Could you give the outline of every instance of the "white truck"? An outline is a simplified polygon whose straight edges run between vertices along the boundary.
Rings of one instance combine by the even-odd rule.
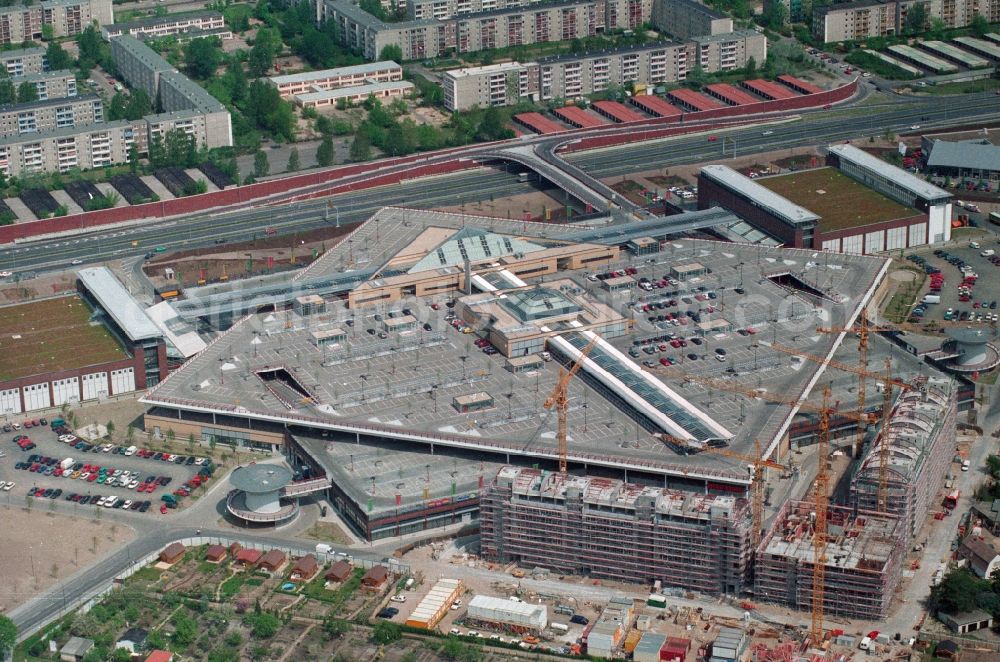
[[[73,466],[75,462],[73,458],[68,457],[60,462],[60,468],[64,471],[69,468]]]
[[[317,554],[327,554],[331,553],[332,549],[330,545],[322,543],[317,543],[315,550]]]
[[[941,299],[939,295],[927,294],[922,298],[922,303],[927,304],[936,304],[940,303]]]
[[[549,628],[554,631],[562,634],[566,634],[569,628],[566,624],[555,622],[549,623]]]

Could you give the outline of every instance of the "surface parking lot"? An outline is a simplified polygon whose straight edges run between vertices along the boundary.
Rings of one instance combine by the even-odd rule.
[[[983,256],[982,252],[992,250],[1000,252],[1000,241],[988,236],[983,238],[940,249],[915,253],[924,259],[926,263],[941,270],[944,277],[944,284],[940,293],[932,293],[925,287],[917,298],[913,308],[918,306],[925,294],[940,294],[940,303],[925,306],[926,312],[919,322],[943,321],[947,311],[951,309],[955,321],[968,321],[960,318],[963,312],[974,320],[980,314],[983,318],[978,324],[987,324],[986,315],[1000,314],[1000,266],[991,262],[990,256]],[[960,301],[958,287],[963,281],[964,275],[957,266],[947,261],[948,257],[956,258],[972,268],[973,273],[978,275],[975,285],[971,287],[970,299],[967,303]],[[995,300],[998,307],[991,307]]]
[[[26,430],[3,435],[3,451],[7,454],[0,459],[0,481],[14,482],[14,487],[6,492],[11,498],[22,499],[29,494],[37,500],[58,499],[96,507],[101,497],[117,496],[116,505],[130,501],[134,504],[149,501],[147,509],[151,514],[160,508],[162,495],[172,493],[193,477],[203,467],[193,462],[180,464],[137,455],[128,456],[110,451],[104,452],[99,444],[89,451],[80,450],[58,440],[58,434],[48,427],[33,427]],[[27,435],[36,447],[23,452],[12,440],[19,435]],[[124,486],[118,479],[108,486],[107,479],[116,471],[129,472],[130,478]],[[70,470],[60,475],[55,475],[66,458],[73,458]],[[36,468],[47,467],[52,470],[30,471],[34,464]],[[100,480],[100,467],[105,469],[105,481]],[[153,486],[139,491],[141,485]],[[47,497],[44,490],[52,490]],[[71,495],[78,495],[78,499],[71,499]],[[42,458],[52,458],[48,463]]]

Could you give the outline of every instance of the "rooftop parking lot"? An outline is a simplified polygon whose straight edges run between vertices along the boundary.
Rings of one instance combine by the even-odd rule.
[[[118,496],[117,504],[150,502],[147,508],[151,513],[160,509],[162,496],[180,489],[204,467],[193,458],[190,463],[155,459],[155,453],[143,458],[139,454],[125,455],[126,447],[109,444],[99,444],[86,451],[73,446],[81,441],[63,437],[68,441],[60,441],[59,434],[46,425],[3,435],[5,456],[0,459],[0,481],[15,484],[8,492],[21,501],[27,494],[39,500],[52,498],[72,501],[79,504],[97,507],[100,497]],[[35,446],[22,451],[13,439],[27,436]]]

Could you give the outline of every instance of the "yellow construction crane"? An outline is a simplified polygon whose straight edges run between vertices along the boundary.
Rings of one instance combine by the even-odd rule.
[[[870,326],[867,316],[867,308],[860,312],[858,323],[853,328],[828,328],[818,327],[817,331],[823,333],[837,333],[854,331],[859,337],[859,365],[863,370],[868,371],[868,355]],[[866,374],[858,374],[858,417],[866,417],[865,407],[866,401]],[[859,426],[853,454],[856,458],[861,454],[865,433],[864,426]]]
[[[895,386],[905,391],[913,388],[913,384],[893,378],[891,372],[891,362],[890,358],[885,358],[885,373],[881,374],[867,371],[862,369],[787,348],[777,345],[772,345],[776,350],[805,358],[819,363],[881,381],[883,385],[883,402],[881,420],[881,430],[882,440],[879,451],[878,484],[876,495],[876,507],[879,512],[888,512],[888,478],[891,450],[885,438],[892,401],[892,387]]]
[[[789,406],[797,406],[800,410],[811,411],[815,413],[820,413],[824,411],[823,407],[812,404],[803,399],[791,399],[766,391],[749,388],[739,384],[720,379],[691,374],[678,371],[667,370],[670,373],[684,380],[703,384],[717,390],[726,391],[743,395],[747,397],[759,399],[776,404],[783,404]],[[867,421],[867,417],[862,417],[850,412],[836,411],[838,416],[842,416],[858,422]]]
[[[814,499],[815,505],[815,522],[813,542],[814,552],[812,597],[811,641],[814,646],[820,646],[824,638],[823,622],[824,618],[825,570],[827,540],[827,516],[829,493],[828,455],[829,451],[829,418],[831,411],[829,407],[830,390],[827,386],[823,392],[823,410],[820,414],[818,445],[818,469],[816,478]]]
[[[763,453],[759,440],[754,440],[756,456],[749,456],[724,449],[708,446],[694,447],[684,440],[673,436],[664,434],[663,436],[679,445],[732,458],[746,462],[753,467],[753,477],[751,487],[751,504],[752,524],[751,537],[752,549],[755,551],[760,542],[763,523],[764,501],[765,492],[764,485],[764,469],[769,468],[787,472],[788,467],[776,462],[764,458]]]
[[[581,352],[581,354],[568,370],[560,366],[560,376],[555,386],[543,405],[545,409],[556,408],[557,418],[557,433],[559,460],[559,472],[564,475],[567,473],[567,459],[568,453],[567,430],[568,404],[569,404],[568,387],[570,381],[583,365],[583,361],[597,343],[599,336],[595,336]]]

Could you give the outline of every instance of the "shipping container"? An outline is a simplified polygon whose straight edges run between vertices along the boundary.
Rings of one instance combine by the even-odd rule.
[[[666,608],[667,602],[665,596],[658,594],[650,594],[647,599],[647,605],[650,606],[660,608]]]

